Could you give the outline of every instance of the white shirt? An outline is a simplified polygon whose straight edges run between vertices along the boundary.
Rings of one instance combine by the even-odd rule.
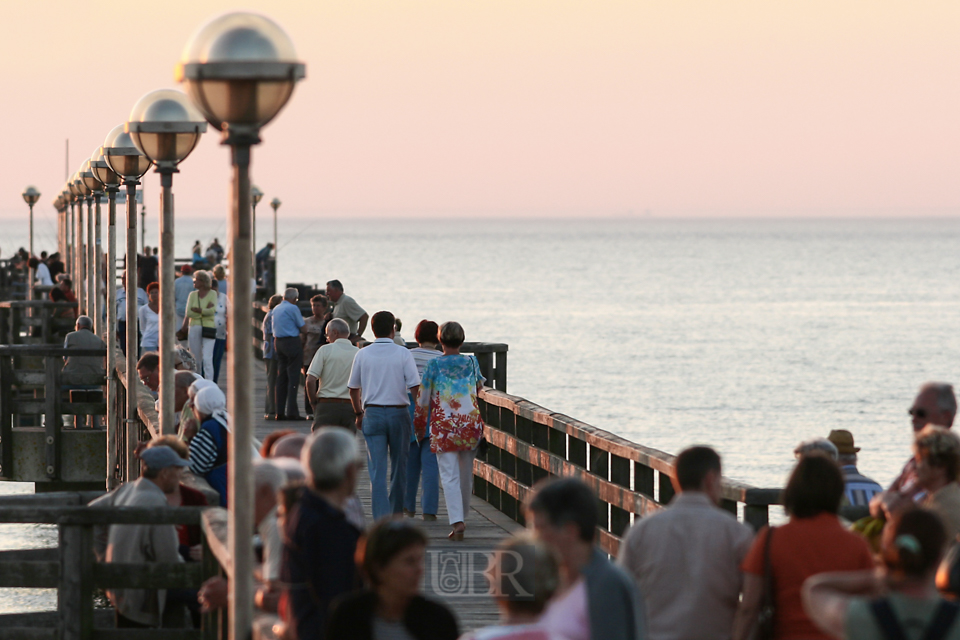
[[[126,320],[126,288],[118,288],[116,292],[117,314],[117,320],[125,322]],[[138,287],[137,292],[137,309],[149,303],[148,302],[147,294],[144,289]]]
[[[224,341],[227,337],[227,323],[228,301],[226,294],[219,292],[218,295],[218,303],[215,312],[215,326],[217,333],[216,338]]]
[[[140,331],[142,335],[140,347],[159,347],[159,315],[150,308],[149,304],[141,307],[138,311],[138,315]]]
[[[419,385],[420,380],[413,357],[407,349],[394,344],[391,338],[377,338],[374,342],[359,351],[355,357],[348,384],[350,389],[360,389],[363,407],[370,405],[409,406],[407,390]]]
[[[36,280],[40,285],[47,285],[49,286],[54,284],[52,281],[48,267],[44,262],[40,262],[35,270]]]

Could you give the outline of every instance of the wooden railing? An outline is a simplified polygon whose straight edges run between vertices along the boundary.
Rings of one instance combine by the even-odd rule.
[[[203,518],[205,509],[197,507],[144,508],[101,506],[85,506],[99,492],[65,493],[37,496],[9,496],[0,498],[0,523],[43,524],[58,526],[59,548],[0,551],[0,588],[49,588],[58,590],[57,626],[35,626],[43,621],[43,616],[16,615],[0,617],[0,638],[48,638],[52,640],[132,640],[158,638],[177,640],[212,640],[220,637],[220,617],[217,613],[203,614],[201,629],[115,629],[111,619],[96,624],[94,597],[96,589],[164,589],[177,588],[198,589],[206,578],[222,574],[222,569],[208,542],[209,526],[204,526],[202,562],[146,563],[130,564],[98,562],[95,553],[95,528],[119,524],[156,525],[202,525],[202,519],[216,522],[217,518]],[[217,538],[213,546],[223,546],[223,541]],[[30,626],[23,625],[25,620],[34,623]],[[222,511],[218,507],[205,510]]]
[[[76,311],[78,306],[76,302],[55,302],[47,300],[39,300],[29,301],[20,300],[0,302],[0,343],[9,345],[18,344],[44,344],[61,343],[65,334],[74,330],[76,319]]]
[[[600,503],[599,544],[607,553],[616,554],[619,548],[620,537],[634,519],[663,508],[675,494],[670,479],[675,473],[674,456],[630,441],[564,415],[552,412],[524,399],[486,387],[481,394],[480,409],[485,425],[485,435],[489,445],[485,456],[476,460],[474,467],[474,493],[515,520],[524,523],[523,506],[533,485],[540,480],[552,476],[577,477],[594,490]],[[769,505],[780,504],[780,489],[758,489],[726,478],[723,484],[722,507],[757,528],[767,523]]]
[[[99,393],[84,391],[70,392],[64,397],[64,385],[103,386],[106,376],[63,372],[63,357],[105,357],[105,349],[68,349],[58,346],[24,345],[0,345],[0,475],[3,479],[41,483],[62,482],[102,483],[105,473],[103,462],[106,440],[105,428],[64,427],[63,415],[103,417],[106,413],[106,404]]]

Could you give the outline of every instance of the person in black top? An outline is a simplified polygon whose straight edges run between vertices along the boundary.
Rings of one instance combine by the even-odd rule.
[[[362,566],[369,588],[358,593],[344,596],[332,605],[324,636],[328,640],[381,640],[410,637],[416,640],[455,640],[459,635],[456,619],[446,606],[424,598],[419,591],[424,572],[424,560],[427,543],[426,535],[416,526],[403,520],[383,519],[370,530],[364,546]]]

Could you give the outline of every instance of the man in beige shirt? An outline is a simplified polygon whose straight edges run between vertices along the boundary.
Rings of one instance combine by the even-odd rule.
[[[740,565],[750,547],[753,537],[752,530],[736,520],[735,516],[719,508],[722,481],[720,457],[712,448],[697,446],[682,451],[676,461],[676,477],[673,481],[678,494],[664,510],[637,521],[627,533],[620,550],[619,564],[634,578],[647,605],[649,639],[654,640],[730,640],[742,583]]]
[[[338,279],[327,282],[326,295],[333,304],[332,317],[343,319],[347,323],[349,331],[348,336],[352,343],[356,343],[362,336],[368,323],[369,317],[365,310],[350,296],[344,293],[343,286]]]
[[[314,430],[322,426],[339,426],[354,430],[356,426],[356,417],[350,401],[348,382],[355,355],[360,350],[349,341],[350,330],[344,319],[334,318],[328,322],[325,330],[328,343],[318,349],[307,371],[306,386],[308,396],[315,409],[313,424]]]

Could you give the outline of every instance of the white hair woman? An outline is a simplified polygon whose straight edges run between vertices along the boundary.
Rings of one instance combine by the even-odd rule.
[[[429,425],[431,451],[436,452],[440,476],[451,526],[450,539],[457,541],[464,540],[465,520],[472,491],[473,463],[484,430],[478,404],[478,395],[485,379],[480,372],[479,364],[475,357],[459,354],[465,338],[462,326],[455,322],[446,322],[439,328],[439,338],[444,355],[428,362],[423,371],[414,422],[415,433],[418,439],[425,437]]]
[[[205,379],[213,380],[214,374],[213,360],[216,337],[215,315],[218,302],[218,292],[212,289],[212,278],[208,271],[196,271],[193,276],[194,286],[196,290],[190,293],[186,305],[186,312],[181,330],[188,329],[188,338],[190,350],[195,358],[201,365],[201,373]]]
[[[199,427],[197,433],[190,442],[189,452],[190,469],[193,473],[204,478],[220,494],[220,506],[227,507],[227,456],[229,420],[226,410],[226,399],[222,391],[217,386],[205,386],[197,391],[193,401]]]

